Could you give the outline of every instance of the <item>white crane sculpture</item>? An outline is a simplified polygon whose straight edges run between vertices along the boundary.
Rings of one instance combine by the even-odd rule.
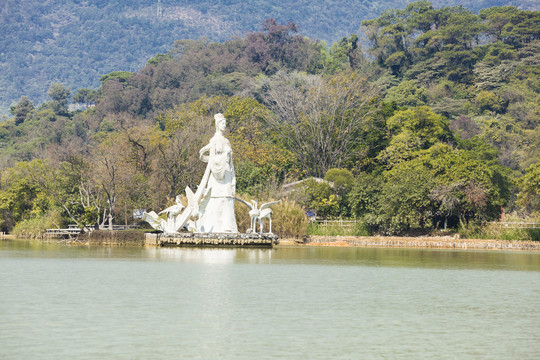
[[[250,208],[249,214],[251,219],[251,227],[246,231],[254,233],[256,232],[256,226],[259,221],[259,233],[263,233],[263,229],[265,220],[267,217],[269,221],[269,234],[272,234],[272,224],[271,215],[273,212],[270,207],[280,202],[280,200],[266,203],[262,204],[259,209],[257,206],[257,201],[251,199],[251,204],[241,199],[235,198]]]
[[[158,213],[158,215],[165,213],[167,214],[167,219],[165,232],[175,232],[177,229],[177,220],[179,216],[184,208],[183,204],[181,202],[181,196],[176,196],[175,200],[175,204],[165,209]]]
[[[157,214],[153,210],[149,213],[143,212],[143,220],[148,222],[154,229],[166,232],[176,232],[177,228],[183,225],[177,226],[179,216],[184,208],[183,204],[181,202],[181,197],[176,195],[175,204],[165,209]],[[162,219],[162,218],[158,216],[164,213],[168,214],[167,215],[167,220]]]

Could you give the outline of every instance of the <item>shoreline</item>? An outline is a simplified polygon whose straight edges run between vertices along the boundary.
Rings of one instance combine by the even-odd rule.
[[[367,237],[359,236],[310,236],[304,240],[292,238],[279,239],[279,244],[275,245],[274,248],[295,246],[322,247],[355,247],[378,248],[412,248],[456,250],[524,251],[540,251],[540,241],[497,240],[493,239],[468,239],[454,238],[449,236],[431,237],[406,237],[372,236]],[[151,244],[145,244],[144,239],[127,239],[125,236],[120,239],[114,239],[106,237],[99,240],[81,239],[64,240],[44,239],[21,239],[30,241],[55,242],[76,245],[119,246],[156,246]],[[15,240],[20,239],[11,234],[4,234],[0,238],[0,240]]]
[[[446,236],[436,237],[399,237],[371,236],[367,237],[359,236],[310,236],[308,240],[303,242],[293,239],[283,239],[278,246],[302,246],[325,247],[361,247],[384,248],[414,248],[435,249],[458,250],[495,250],[504,251],[508,250],[521,251],[540,251],[540,242],[534,241],[501,240],[489,239],[463,239]]]

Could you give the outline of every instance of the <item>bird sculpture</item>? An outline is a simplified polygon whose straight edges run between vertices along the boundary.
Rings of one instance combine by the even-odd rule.
[[[246,205],[250,209],[249,213],[251,220],[250,229],[247,230],[247,232],[256,233],[257,222],[259,222],[259,233],[263,233],[263,229],[265,220],[267,217],[269,221],[269,234],[272,234],[272,224],[271,215],[273,212],[270,207],[280,202],[280,200],[266,203],[262,204],[259,209],[258,206],[257,201],[251,199],[251,204],[241,199],[237,198],[235,199],[239,201]]]
[[[175,201],[176,203],[173,205],[159,212],[159,214],[165,213],[169,216],[175,216],[179,214],[181,214],[180,213],[184,207],[182,203],[181,202],[181,198],[180,196],[176,196]]]
[[[184,208],[183,204],[181,202],[181,197],[177,195],[175,201],[177,203],[159,212],[159,215],[165,213],[167,214],[167,221],[165,227],[165,232],[176,232],[178,227],[176,224],[178,217],[181,213]]]
[[[194,217],[195,219],[194,226],[193,224],[194,229],[198,229],[197,222],[198,218],[201,212],[204,212],[206,205],[211,194],[211,189],[207,190],[200,204],[198,203],[200,198],[199,191],[195,193],[188,186],[185,190],[187,199],[187,206],[176,222],[177,228],[183,227],[186,223],[188,223],[190,218]]]

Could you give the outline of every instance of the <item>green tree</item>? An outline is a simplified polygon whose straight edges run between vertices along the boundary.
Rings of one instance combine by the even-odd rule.
[[[352,214],[360,218],[368,217],[372,221],[368,221],[372,226],[377,224],[376,218],[380,211],[379,203],[384,182],[383,176],[377,172],[368,173],[362,172],[356,176],[355,181],[349,194],[349,202]]]
[[[442,116],[435,113],[427,105],[410,109],[399,111],[387,120],[387,128],[391,138],[389,146],[378,155],[379,160],[391,166],[396,163],[411,159],[416,156],[416,151],[426,149],[439,142],[453,141],[453,137],[449,127],[449,123],[447,119]]]
[[[380,230],[386,233],[399,233],[406,230],[430,228],[432,225],[432,218],[431,213],[433,209],[432,202],[429,195],[434,186],[435,180],[433,175],[424,165],[421,161],[417,159],[401,163],[383,174],[384,178],[384,182],[378,204],[379,210],[375,215],[365,217],[369,226],[378,226]]]
[[[485,91],[480,91],[476,96],[475,100],[475,104],[478,109],[480,114],[486,111],[492,111],[496,112],[500,111],[501,107],[497,95],[491,92]]]
[[[159,53],[152,57],[148,60],[146,66],[151,65],[155,66],[164,61],[171,60],[173,57],[172,53],[170,52],[166,53]]]
[[[17,222],[37,216],[46,212],[49,205],[40,188],[32,179],[24,174],[24,164],[20,163],[14,167],[4,170],[0,177],[0,228],[4,231],[11,231]]]
[[[301,191],[301,195],[303,198],[301,202],[305,208],[309,209],[315,212],[319,218],[330,218],[347,214],[341,214],[342,209],[340,208],[341,198],[335,192],[331,184],[321,179],[309,178],[302,183]]]
[[[488,34],[492,36],[497,40],[516,47],[520,47],[524,44],[536,39],[540,39],[540,24],[539,26],[540,15],[540,11],[528,11],[520,10],[513,6],[504,6],[500,7],[494,7],[480,10],[479,15],[485,22]]]
[[[333,190],[336,195],[339,202],[340,212],[339,210],[341,216],[350,216],[349,194],[354,183],[354,177],[351,171],[347,169],[340,169],[334,168],[328,170],[325,176],[324,180],[329,182],[333,184]]]
[[[34,103],[25,96],[21,96],[17,104],[13,107],[11,109],[12,114],[15,116],[15,124],[18,125],[24,122],[30,114],[34,109]]]
[[[355,34],[351,34],[350,38],[344,37],[339,41],[332,44],[328,49],[324,51],[325,55],[324,66],[326,72],[332,74],[337,71],[341,71],[349,69],[357,70],[366,60],[362,54],[360,45],[358,43],[359,37]]]
[[[99,92],[96,90],[85,88],[81,89],[78,89],[74,96],[73,95],[73,100],[75,103],[87,105],[94,105],[96,102],[98,98]]]
[[[397,112],[387,121],[387,127],[391,134],[396,134],[406,132],[413,134],[413,136],[419,139],[422,148],[426,148],[440,141],[450,140],[452,137],[449,127],[449,123],[447,119],[442,116],[435,113],[427,106],[423,106]]]
[[[530,212],[540,212],[540,161],[528,167],[524,175],[517,179],[517,183],[519,188],[518,199],[518,204],[526,210]]]
[[[110,73],[102,76],[101,75],[100,82],[103,84],[108,81],[115,80],[122,84],[127,84],[130,78],[134,75],[132,72],[124,71],[114,71]]]
[[[385,101],[391,102],[395,102],[397,106],[401,107],[405,106],[410,107],[421,106],[426,105],[428,99],[428,95],[427,90],[423,87],[417,87],[413,80],[403,80],[396,86],[389,89],[385,97]]]
[[[496,217],[501,206],[505,204],[509,197],[510,183],[507,170],[498,163],[496,150],[477,139],[464,141],[461,145],[464,149],[455,149],[445,144],[437,143],[428,149],[416,150],[407,158],[393,164],[392,168],[382,173],[364,174],[359,175],[351,192],[349,199],[353,213],[362,218],[372,230],[389,233],[398,233],[410,229],[428,229],[435,226],[454,227],[463,226],[470,221],[488,220]]]
[[[492,36],[498,41],[502,41],[506,38],[506,34],[508,27],[511,23],[512,19],[518,11],[517,7],[511,6],[507,6],[503,7],[493,7],[486,9],[480,10],[479,15],[483,20],[484,18],[487,28],[487,33]]]
[[[354,177],[351,171],[347,169],[342,169],[334,168],[328,170],[325,176],[324,180],[333,183],[334,187],[339,191],[348,192],[354,181]]]
[[[433,147],[424,153],[423,160],[428,165],[436,180],[436,185],[430,195],[432,199],[436,202],[438,214],[445,217],[445,221],[452,216],[463,226],[468,220],[482,220],[491,219],[497,215],[500,208],[508,199],[508,192],[510,185],[506,172],[497,161],[491,160],[489,154],[482,154],[479,148],[476,152],[456,149],[441,144]]]
[[[52,83],[49,88],[47,93],[51,99],[48,105],[55,114],[65,116],[69,114],[67,106],[71,93],[70,89],[61,84],[56,83]]]

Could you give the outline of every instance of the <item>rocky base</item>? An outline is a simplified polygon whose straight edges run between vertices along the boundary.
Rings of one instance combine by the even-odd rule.
[[[145,245],[164,246],[190,246],[213,247],[270,247],[279,244],[278,236],[274,234],[247,234],[237,233],[233,234],[229,233],[180,233],[176,234],[166,233],[145,233]]]

